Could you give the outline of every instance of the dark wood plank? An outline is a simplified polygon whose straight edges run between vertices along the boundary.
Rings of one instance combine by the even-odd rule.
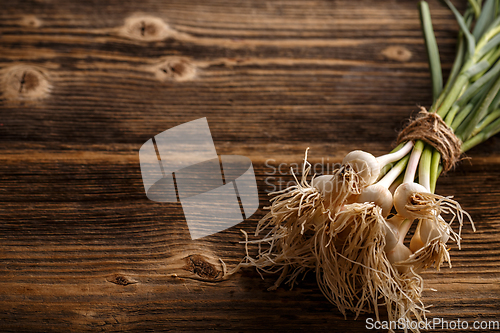
[[[176,1],[9,1],[2,2],[0,21],[0,332],[162,331],[259,330],[364,331],[369,314],[346,319],[322,296],[311,273],[292,291],[284,287],[268,293],[276,276],[266,276],[264,281],[254,270],[245,270],[223,281],[220,258],[231,268],[245,255],[240,230],[252,231],[268,203],[267,193],[280,183],[293,180],[289,172],[271,174],[275,168],[300,163],[308,146],[312,163],[335,164],[351,149],[364,149],[380,155],[391,148],[398,130],[419,105],[429,106],[432,93],[415,1],[286,1],[282,2]],[[207,117],[218,153],[249,156],[255,166],[260,196],[260,210],[240,225],[197,241],[191,242],[180,205],[155,203],[146,199],[140,173],[138,150],[147,139],[164,130],[199,117]],[[465,228],[462,251],[452,248],[453,268],[424,274],[426,285],[424,302],[431,307],[429,317],[450,320],[499,320],[499,259],[500,142],[494,138],[467,154],[473,159],[438,181],[438,193],[455,196],[476,220],[478,232]],[[448,71],[453,60],[457,26],[451,13],[435,1],[430,2],[444,69]]]

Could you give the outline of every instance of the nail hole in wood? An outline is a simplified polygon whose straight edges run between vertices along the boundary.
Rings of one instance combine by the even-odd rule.
[[[26,72],[24,72],[20,82],[20,85],[19,92],[22,92],[23,87],[25,82]]]
[[[144,21],[141,21],[141,34],[144,38],[145,32],[145,25]]]

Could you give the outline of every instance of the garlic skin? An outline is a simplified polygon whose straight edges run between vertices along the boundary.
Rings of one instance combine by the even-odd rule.
[[[392,225],[399,230],[399,229],[404,221],[405,221],[405,218],[399,215],[395,215],[385,221],[389,222],[388,223]]]
[[[446,223],[442,217],[438,215],[438,223],[442,225],[436,224],[435,220],[431,219],[422,219],[420,220],[414,235],[411,240],[410,245],[410,250],[415,252],[428,244],[433,240],[438,239],[444,244],[449,240],[450,236],[450,232],[448,228],[446,228]]]
[[[333,189],[333,175],[320,175],[322,176],[315,177],[312,181],[311,185],[317,189],[322,193],[331,193]]]
[[[421,224],[421,222],[419,222],[419,223],[412,238],[411,237],[410,245],[409,247],[411,251],[415,253],[417,251],[422,248],[426,245],[422,240],[420,232]]]
[[[390,223],[386,223],[385,226],[386,232],[385,241],[386,239],[386,244],[384,248],[386,252],[386,253],[392,251],[396,246],[399,242],[400,235],[398,230],[397,227]]]
[[[442,217],[438,215],[438,220],[437,224],[433,219],[423,219],[421,222],[421,228],[420,232],[422,240],[426,245],[432,240],[436,238],[440,237],[440,241],[445,244],[450,237],[450,230],[446,227],[446,223]]]
[[[330,202],[331,199],[334,194],[338,193],[338,186],[339,186],[334,180],[334,176],[332,175],[323,175],[321,176],[315,177],[312,181],[311,186],[315,187],[319,192],[323,194],[326,202]]]
[[[426,244],[433,240],[433,239],[441,237],[441,233],[440,231],[435,224],[435,222],[430,219],[422,219],[420,223],[420,232],[422,241]]]
[[[317,227],[319,227],[323,225],[328,218],[328,214],[324,211],[321,209],[317,209],[313,216],[312,221],[313,224]]]
[[[402,274],[408,271],[408,267],[396,265],[394,265],[398,263],[406,260],[412,255],[412,251],[402,243],[398,242],[396,246],[390,251],[385,253],[390,263],[393,264],[394,266],[398,271],[398,272]]]
[[[393,205],[393,197],[389,190],[385,186],[378,184],[373,184],[363,189],[360,195],[357,197],[357,203],[372,202],[381,208],[382,208],[382,215],[385,219],[389,214]]]
[[[445,245],[450,238],[450,229],[446,228],[442,234],[441,237],[441,242]],[[440,216],[439,217],[440,219]],[[443,220],[444,222],[444,219]]]
[[[373,184],[377,179],[380,173],[381,168],[379,163],[377,159],[371,154],[360,150],[356,150],[347,154],[344,158],[342,162],[343,166],[349,164],[358,174],[365,186]]]
[[[406,206],[409,202],[410,204],[411,197],[417,193],[428,193],[429,191],[423,186],[417,183],[404,183],[399,185],[394,194],[394,206],[399,215],[408,219],[415,219],[415,214],[407,209]]]

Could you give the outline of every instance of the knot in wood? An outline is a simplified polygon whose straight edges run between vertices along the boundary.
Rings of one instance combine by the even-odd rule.
[[[132,284],[138,283],[138,282],[131,278],[127,276],[120,274],[116,274],[107,278],[107,281],[111,283],[119,285],[124,286]]]
[[[161,81],[166,81],[170,80],[175,81],[187,81],[192,79],[196,76],[197,68],[191,61],[186,58],[180,57],[167,57],[157,65],[154,66],[154,71],[157,78]]]
[[[42,21],[35,16],[33,15],[26,15],[21,18],[20,23],[23,26],[31,28],[37,28],[41,26],[42,25]]]
[[[2,76],[1,85],[2,91],[5,98],[13,100],[38,100],[46,97],[50,93],[51,88],[46,71],[42,68],[28,65],[15,65],[5,69]]]
[[[204,256],[195,254],[196,255],[191,255],[185,258],[186,260],[186,264],[185,269],[191,272],[204,279],[214,280],[220,275],[220,271],[216,267],[215,265],[208,262]]]
[[[172,34],[172,29],[161,19],[157,17],[149,16],[136,16],[138,15],[126,18],[124,26],[120,28],[120,34],[131,39],[150,42],[153,41],[161,41],[171,36]]]
[[[398,61],[402,62],[406,62],[410,60],[412,56],[412,53],[406,48],[402,46],[398,46],[396,45],[394,46],[390,46],[386,48],[382,51],[382,54],[389,59]]]

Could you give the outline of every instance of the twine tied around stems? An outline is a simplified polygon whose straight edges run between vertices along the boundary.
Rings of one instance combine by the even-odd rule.
[[[408,125],[402,130],[400,132],[397,139],[397,144],[404,142],[421,140],[431,145],[440,153],[443,167],[443,173],[448,171],[453,168],[460,159],[462,142],[454,133],[452,129],[446,124],[440,116],[435,113],[429,113],[424,107],[420,107],[420,111],[416,118],[412,119]]]

